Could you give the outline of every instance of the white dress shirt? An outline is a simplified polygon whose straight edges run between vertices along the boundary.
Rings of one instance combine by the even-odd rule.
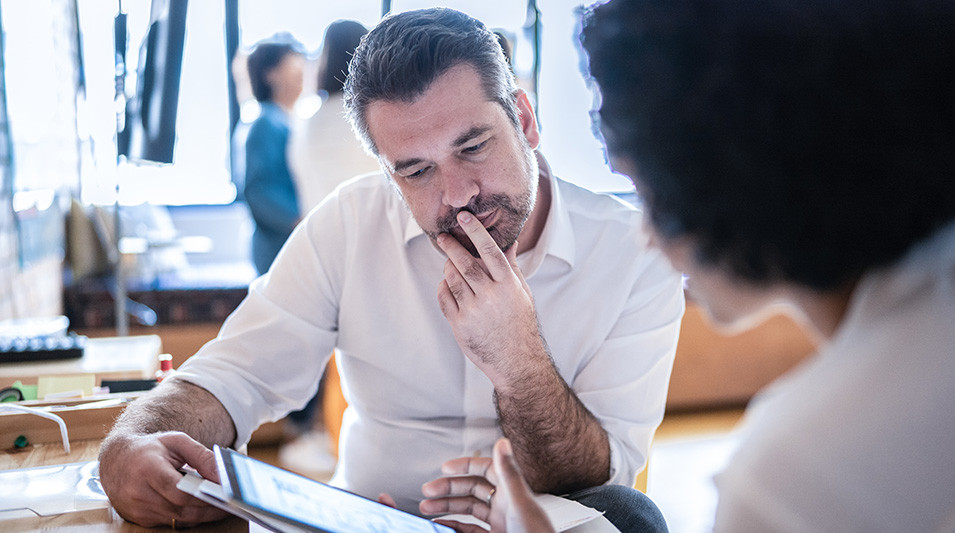
[[[297,228],[268,273],[254,281],[245,300],[224,324],[220,334],[180,368],[179,377],[204,387],[220,399],[234,420],[241,445],[262,422],[274,420],[303,405],[314,393],[332,348],[337,348],[344,395],[349,404],[342,426],[339,464],[332,483],[374,499],[381,491],[393,495],[400,508],[416,513],[422,483],[439,476],[441,462],[461,456],[488,455],[500,432],[488,378],[462,354],[438,305],[437,294],[446,258],[424,234],[386,177],[377,173],[344,183]],[[612,196],[595,194],[553,177],[551,182],[552,204],[537,247],[517,257],[534,297],[543,332],[558,371],[608,432],[611,450],[611,482],[630,485],[645,462],[652,435],[661,420],[684,304],[680,276],[657,250],[649,250],[638,211]]]
[[[815,358],[769,387],[748,411],[742,445],[717,479],[719,498],[715,530],[731,532],[943,532],[955,531],[955,301],[955,223],[919,245],[896,265],[867,274],[857,286],[842,324],[831,341]]]

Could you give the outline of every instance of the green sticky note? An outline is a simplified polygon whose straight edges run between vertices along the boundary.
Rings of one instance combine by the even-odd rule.
[[[38,398],[37,393],[38,385],[25,385],[19,380],[18,380],[12,384],[12,387],[20,390],[22,394],[24,400],[35,400]]]

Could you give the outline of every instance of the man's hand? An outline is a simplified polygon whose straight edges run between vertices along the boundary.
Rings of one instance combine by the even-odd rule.
[[[202,477],[218,482],[214,453],[182,432],[166,432],[152,434],[124,436],[111,436],[104,444],[100,454],[100,478],[103,488],[117,512],[127,520],[146,527],[167,526],[186,527],[223,518],[228,514],[179,490],[176,485],[182,477],[178,469],[185,465],[195,468]]]
[[[479,220],[470,213],[463,211],[457,214],[457,219],[478,252],[480,258],[475,258],[450,234],[438,234],[437,244],[448,256],[438,294],[441,310],[448,321],[463,352],[489,378],[495,389],[495,400],[502,432],[514,443],[514,449],[532,487],[539,491],[561,493],[601,484],[608,479],[610,467],[610,449],[607,435],[597,420],[580,401],[557,371],[541,336],[532,294],[516,262],[516,243],[504,254]]]
[[[451,460],[442,465],[442,470],[449,477],[442,477],[424,484],[421,489],[427,499],[422,501],[419,508],[423,514],[438,514],[451,513],[472,515],[489,524],[493,533],[553,533],[553,528],[546,514],[533,498],[533,494],[520,472],[507,439],[501,439],[494,445],[494,458],[462,458]],[[437,522],[450,526],[463,533],[486,533],[476,525],[438,519]]]
[[[445,278],[439,286],[438,297],[440,308],[452,327],[456,340],[468,358],[489,377],[496,388],[504,388],[520,380],[520,376],[539,371],[540,366],[551,364],[541,339],[532,295],[516,262],[516,242],[505,255],[478,219],[470,213],[463,211],[456,216],[458,221],[478,251],[480,258],[474,258],[453,236],[446,234],[439,234],[436,242],[449,258],[445,266]],[[521,355],[521,357],[508,357],[508,353]],[[532,358],[535,353],[540,356],[537,361]]]

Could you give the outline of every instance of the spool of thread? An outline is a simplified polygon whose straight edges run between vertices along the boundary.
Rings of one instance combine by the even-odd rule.
[[[160,354],[159,357],[160,369],[156,373],[156,381],[160,382],[164,379],[170,376],[174,371],[172,367],[172,356],[167,353],[165,354]]]

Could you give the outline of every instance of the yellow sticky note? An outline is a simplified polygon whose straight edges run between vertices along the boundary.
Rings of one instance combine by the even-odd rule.
[[[42,400],[48,395],[56,395],[62,393],[74,391],[80,391],[80,395],[87,396],[92,395],[95,384],[95,374],[73,374],[75,375],[42,376],[38,377],[37,390],[37,397]]]

